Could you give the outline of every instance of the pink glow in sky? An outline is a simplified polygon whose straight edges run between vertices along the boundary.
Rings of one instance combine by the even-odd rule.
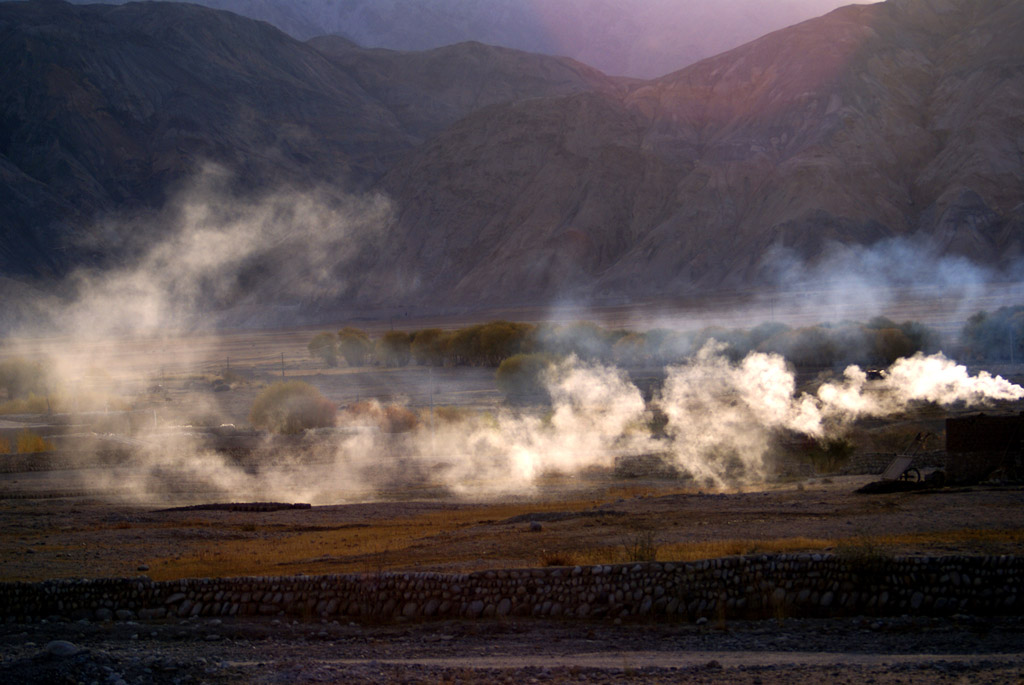
[[[529,5],[554,52],[575,58],[610,74],[649,77],[661,75],[753,40],[773,31],[825,14],[838,7],[854,3],[841,0],[522,0]]]

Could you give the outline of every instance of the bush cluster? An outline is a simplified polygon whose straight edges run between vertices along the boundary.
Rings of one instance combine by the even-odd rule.
[[[880,316],[863,323],[846,321],[794,328],[778,323],[764,323],[752,328],[707,327],[696,331],[607,329],[590,322],[537,325],[504,321],[494,321],[450,331],[434,328],[414,332],[390,331],[375,341],[358,329],[345,329],[336,336],[338,348],[350,365],[373,364],[392,367],[413,364],[429,366],[480,366],[500,368],[505,362],[521,356],[542,355],[549,359],[573,355],[582,360],[627,365],[664,365],[686,361],[712,339],[721,346],[722,353],[737,361],[753,351],[778,353],[798,367],[829,367],[842,364],[886,365],[917,352],[932,353],[940,348],[937,332],[915,321],[898,323]],[[329,351],[331,333],[319,333],[309,347]]]
[[[250,421],[254,427],[285,434],[296,434],[308,429],[334,426],[337,408],[314,387],[302,381],[282,381],[267,387],[254,401],[250,414]]]
[[[1019,362],[1024,360],[1024,305],[1009,307],[1002,307],[994,312],[980,311],[969,317],[963,329],[961,338],[965,356],[969,359],[988,361],[1008,361]]]
[[[420,424],[420,419],[415,413],[405,407],[395,404],[384,405],[374,400],[356,402],[345,409],[345,418],[348,423],[368,423],[385,433],[403,433],[415,430]]]
[[[50,388],[51,381],[47,372],[40,363],[32,362],[19,358],[16,358],[0,362],[0,390],[4,391],[9,400],[25,398],[31,395],[45,395]]]

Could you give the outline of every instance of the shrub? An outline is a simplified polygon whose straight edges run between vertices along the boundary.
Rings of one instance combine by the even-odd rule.
[[[433,409],[433,415],[436,420],[441,423],[446,424],[458,423],[471,418],[475,413],[471,410],[466,408],[453,406],[439,406]]]
[[[390,404],[384,407],[384,424],[382,428],[385,432],[394,433],[401,433],[413,431],[419,426],[420,421],[416,414],[407,408],[396,404]]]
[[[635,364],[644,360],[647,355],[647,345],[646,336],[642,334],[630,333],[619,338],[613,346],[613,350],[615,361],[621,364]]]
[[[541,326],[536,331],[536,339],[540,349],[551,354],[563,356],[575,355],[584,360],[611,359],[612,344],[620,337],[610,333],[592,322],[582,321],[560,326]]]
[[[806,456],[818,473],[833,473],[845,466],[849,461],[855,450],[855,446],[850,440],[843,438],[830,438],[815,444],[808,452]]]
[[[543,354],[520,354],[509,358],[502,362],[495,373],[495,380],[498,388],[509,401],[521,401],[542,398],[546,393],[543,378],[544,374],[554,362],[553,356]]]
[[[11,451],[11,445],[9,440],[0,436],[0,454],[9,454]]]
[[[484,325],[480,330],[477,339],[476,364],[498,367],[502,361],[522,352],[535,328],[531,325],[504,321],[495,321]]]
[[[420,421],[416,414],[403,406],[395,404],[382,405],[374,399],[355,403],[346,408],[345,412],[347,420],[352,422],[369,421],[376,425],[383,433],[402,433],[414,430],[419,426]]]
[[[31,394],[45,395],[50,384],[48,375],[39,363],[30,362],[24,359],[17,358],[0,362],[0,389],[5,390],[9,399],[25,397]]]
[[[355,328],[347,327],[338,332],[338,350],[350,367],[363,366],[366,362],[366,358],[372,350],[372,344],[367,334],[361,330]]]
[[[623,540],[622,544],[625,554],[625,560],[628,562],[653,562],[657,560],[657,555],[659,546],[656,541],[654,530],[640,528],[636,530],[630,538]]]
[[[763,342],[759,347],[759,351],[779,353],[796,366],[805,367],[822,367],[834,365],[839,357],[834,340],[829,330],[820,326],[811,326],[782,332]]]
[[[903,331],[898,328],[884,328],[875,330],[872,353],[873,358],[886,366],[890,365],[898,359],[912,356],[918,350],[913,341],[905,335]]]
[[[320,359],[327,367],[332,368],[338,366],[338,338],[332,333],[326,332],[322,332],[315,335],[309,343],[308,348],[309,352],[312,357]]]
[[[49,413],[54,407],[48,396],[42,396],[33,394],[29,394],[28,396],[10,400],[0,403],[0,415],[11,414],[40,414]]]
[[[17,452],[20,454],[32,454],[53,451],[55,448],[54,444],[33,432],[26,430],[19,433],[17,440]]]
[[[293,434],[312,428],[334,426],[336,414],[335,406],[314,387],[302,381],[282,381],[268,387],[255,399],[250,415],[250,420],[253,426],[280,433]]]
[[[412,359],[416,364],[430,366],[441,366],[445,364],[447,346],[451,335],[441,329],[433,328],[419,331],[413,335],[410,347]]]
[[[446,357],[451,364],[457,366],[474,364],[478,353],[479,345],[478,337],[483,326],[478,325],[456,330],[448,339],[446,349]]]
[[[377,345],[377,355],[378,361],[388,367],[408,366],[411,354],[411,343],[412,337],[407,333],[399,331],[389,331],[382,336]]]
[[[1018,361],[1024,358],[1024,306],[1003,307],[992,313],[980,311],[970,317],[962,330],[962,339],[965,349],[969,356],[976,359],[993,360],[1009,360]]]

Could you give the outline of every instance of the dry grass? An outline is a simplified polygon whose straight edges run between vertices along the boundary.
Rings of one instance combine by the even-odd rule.
[[[27,414],[44,414],[50,411],[62,409],[62,404],[58,403],[54,398],[49,398],[33,394],[27,397],[12,399],[0,403],[0,415]]]
[[[159,580],[200,576],[221,577],[239,575],[308,573],[367,573],[421,567],[441,567],[454,562],[478,563],[486,567],[486,556],[472,553],[454,554],[447,544],[454,536],[471,537],[475,543],[499,545],[508,539],[508,525],[498,525],[504,520],[527,513],[567,511],[593,506],[595,502],[577,500],[543,503],[498,504],[475,507],[455,507],[412,517],[375,522],[370,525],[325,527],[295,531],[263,528],[250,535],[251,523],[234,526],[238,539],[219,540],[175,557],[159,559],[151,563],[151,577]]]
[[[17,452],[20,454],[33,454],[47,452],[51,451],[55,449],[54,444],[35,433],[31,431],[26,430],[19,433],[17,437]]]
[[[189,577],[339,573],[376,573],[395,570],[475,570],[507,566],[567,566],[624,563],[639,560],[629,544],[638,536],[636,522],[622,520],[621,525],[600,531],[600,538],[584,536],[583,527],[590,523],[569,522],[545,526],[542,533],[529,533],[525,524],[507,524],[507,519],[529,513],[583,510],[596,504],[591,500],[471,506],[456,506],[420,515],[361,524],[303,527],[241,523],[229,525],[193,521],[194,526],[218,531],[220,539],[191,542],[187,552],[151,561],[151,577],[162,580]],[[690,561],[727,556],[869,549],[875,554],[897,554],[909,549],[936,552],[968,548],[984,553],[1024,544],[1024,528],[992,530],[958,530],[834,538],[788,537],[757,539],[739,538],[703,541],[661,543],[655,528],[645,543],[644,558],[662,561]]]

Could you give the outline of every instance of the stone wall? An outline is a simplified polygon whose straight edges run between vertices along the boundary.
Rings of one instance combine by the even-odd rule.
[[[146,620],[203,616],[284,616],[306,619],[416,620],[515,616],[684,620],[802,616],[933,614],[1012,614],[1024,611],[1024,556],[862,557],[802,554],[794,555],[731,557],[691,563],[658,563],[488,571],[457,575],[427,573],[202,579],[156,582],[143,578],[76,580],[0,584],[0,617],[10,622],[54,617],[97,620]]]
[[[898,453],[858,452],[851,456],[848,463],[837,471],[837,475],[880,475],[899,454]],[[914,454],[910,466],[917,469],[934,468],[947,468],[947,454],[945,450],[932,450]]]

